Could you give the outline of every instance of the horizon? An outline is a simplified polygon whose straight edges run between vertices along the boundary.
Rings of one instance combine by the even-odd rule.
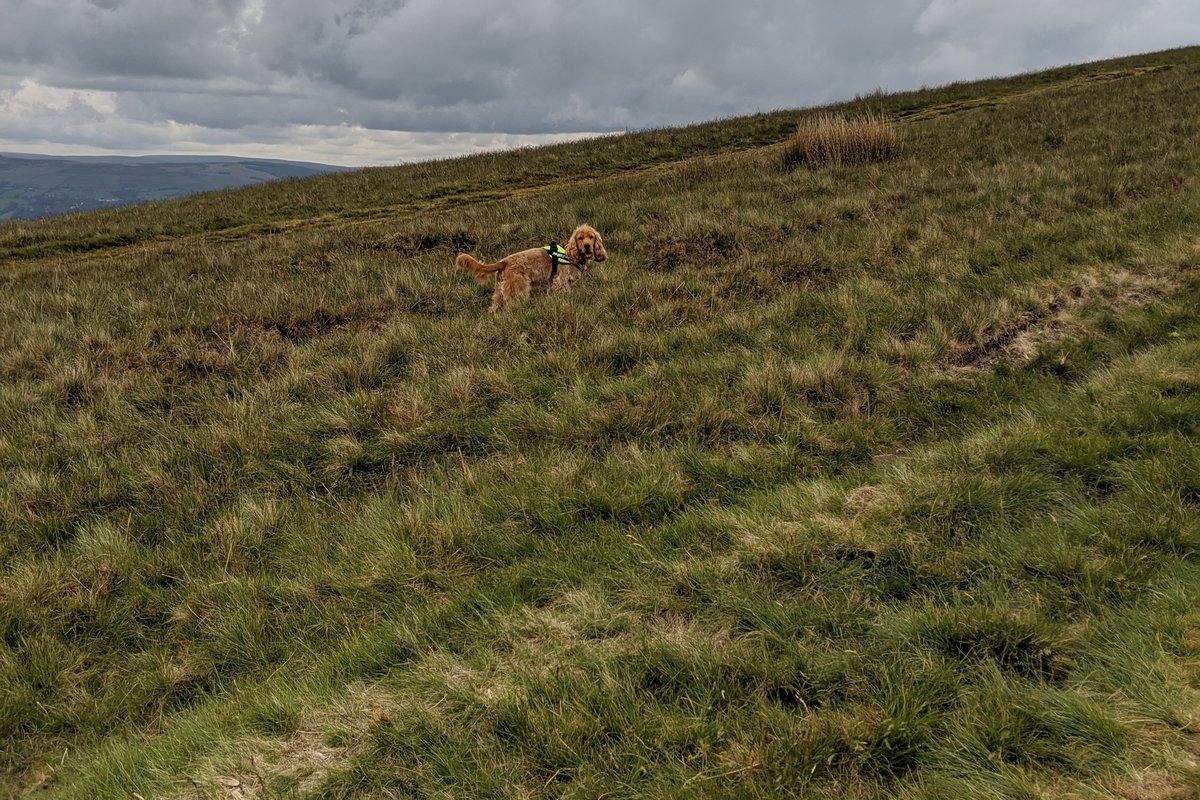
[[[628,127],[624,129],[535,134],[502,132],[485,134],[459,131],[389,131],[339,126],[337,137],[330,139],[317,138],[318,146],[295,143],[275,145],[259,142],[247,142],[231,146],[194,143],[189,147],[172,149],[102,148],[87,145],[46,142],[23,144],[0,137],[0,156],[90,159],[101,158],[149,159],[156,158],[229,159],[307,164],[344,170],[385,167],[574,142],[596,138],[638,133],[658,129],[679,129],[715,121],[783,111],[801,111],[849,102],[878,93],[897,94],[936,89],[964,82],[998,80],[1057,69],[1065,69],[1098,61],[1132,58],[1151,53],[1200,47],[1200,39],[1193,42],[1155,49],[1113,53],[1097,58],[1090,58],[1019,69],[1013,72],[954,77],[939,83],[893,87],[878,86],[814,102],[687,120],[660,126]],[[349,132],[367,142],[374,156],[357,158],[331,145],[330,141],[346,141]],[[390,142],[408,156],[386,159],[379,150]]]
[[[823,4],[752,0],[739,6],[612,3],[596,10],[574,0],[543,3],[456,0],[450,6],[353,0],[299,7],[272,0],[245,0],[181,6],[136,0],[55,5],[46,0],[30,0],[7,10],[0,41],[0,150],[58,156],[212,155],[308,162],[349,168],[381,166],[537,146],[616,133],[674,127],[774,110],[821,106],[877,91],[899,92],[1200,44],[1200,8],[1188,0],[1143,0],[1051,6],[1028,0],[904,0],[881,7],[864,0],[830,9]],[[586,34],[565,36],[583,17],[588,21]]]
[[[240,161],[273,162],[328,167],[339,170],[357,168],[350,166],[320,162],[268,157],[243,156],[226,153],[203,154],[197,153],[173,153],[167,152],[130,154],[113,152],[95,153],[43,153],[39,152],[0,150],[0,158],[9,158],[19,160],[106,160],[145,161],[159,159],[164,163],[175,161]]]
[[[409,157],[386,160],[381,157],[356,159],[352,156],[332,153],[327,157],[321,155],[326,149],[252,144],[240,146],[238,153],[219,146],[199,146],[189,149],[143,151],[138,149],[103,149],[86,146],[43,143],[45,150],[17,149],[16,143],[0,139],[0,156],[62,158],[126,158],[131,159],[154,158],[219,158],[313,164],[341,169],[399,166],[404,164],[557,144],[635,132],[631,131],[604,131],[522,136],[513,133],[463,141],[460,133],[447,134],[449,144],[444,148],[421,147]],[[699,124],[704,121],[698,120],[690,124]]]

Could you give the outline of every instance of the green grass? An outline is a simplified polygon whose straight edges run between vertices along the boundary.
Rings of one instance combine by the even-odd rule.
[[[0,229],[0,767],[6,788],[51,797],[903,797],[1194,797],[1200,737],[1200,212],[1199,49],[1185,49],[1044,73],[549,148],[328,177]],[[585,220],[603,231],[610,255],[567,295],[537,297],[499,318],[487,315],[488,293],[451,265],[458,248],[491,258],[564,234]],[[781,171],[782,152],[801,118],[871,112],[897,121],[900,154],[887,162]]]

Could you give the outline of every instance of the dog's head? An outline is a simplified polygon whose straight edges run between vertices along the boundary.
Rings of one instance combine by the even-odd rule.
[[[568,255],[574,261],[581,264],[590,259],[601,262],[606,260],[607,254],[600,234],[592,226],[584,224],[576,228],[567,244]]]

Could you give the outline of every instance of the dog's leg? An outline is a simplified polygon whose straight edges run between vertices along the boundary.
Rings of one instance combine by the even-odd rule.
[[[508,303],[515,300],[525,300],[530,294],[531,284],[527,275],[521,270],[511,269],[500,273],[493,299],[491,313],[497,313]]]
[[[549,292],[554,293],[564,292],[571,289],[571,284],[577,279],[577,275],[572,272],[569,268],[563,268],[559,273],[549,287]]]
[[[528,276],[523,272],[513,276],[513,280],[510,287],[510,299],[525,300],[530,296],[531,286],[531,282]]]

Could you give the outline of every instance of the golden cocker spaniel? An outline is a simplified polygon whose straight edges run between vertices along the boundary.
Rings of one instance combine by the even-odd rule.
[[[566,242],[520,251],[492,264],[483,264],[468,254],[459,254],[455,262],[457,267],[470,271],[477,281],[484,285],[494,273],[496,280],[490,311],[496,314],[507,302],[528,297],[532,286],[547,286],[549,291],[565,291],[580,277],[590,259],[600,263],[608,258],[601,236],[591,225],[579,225]]]

